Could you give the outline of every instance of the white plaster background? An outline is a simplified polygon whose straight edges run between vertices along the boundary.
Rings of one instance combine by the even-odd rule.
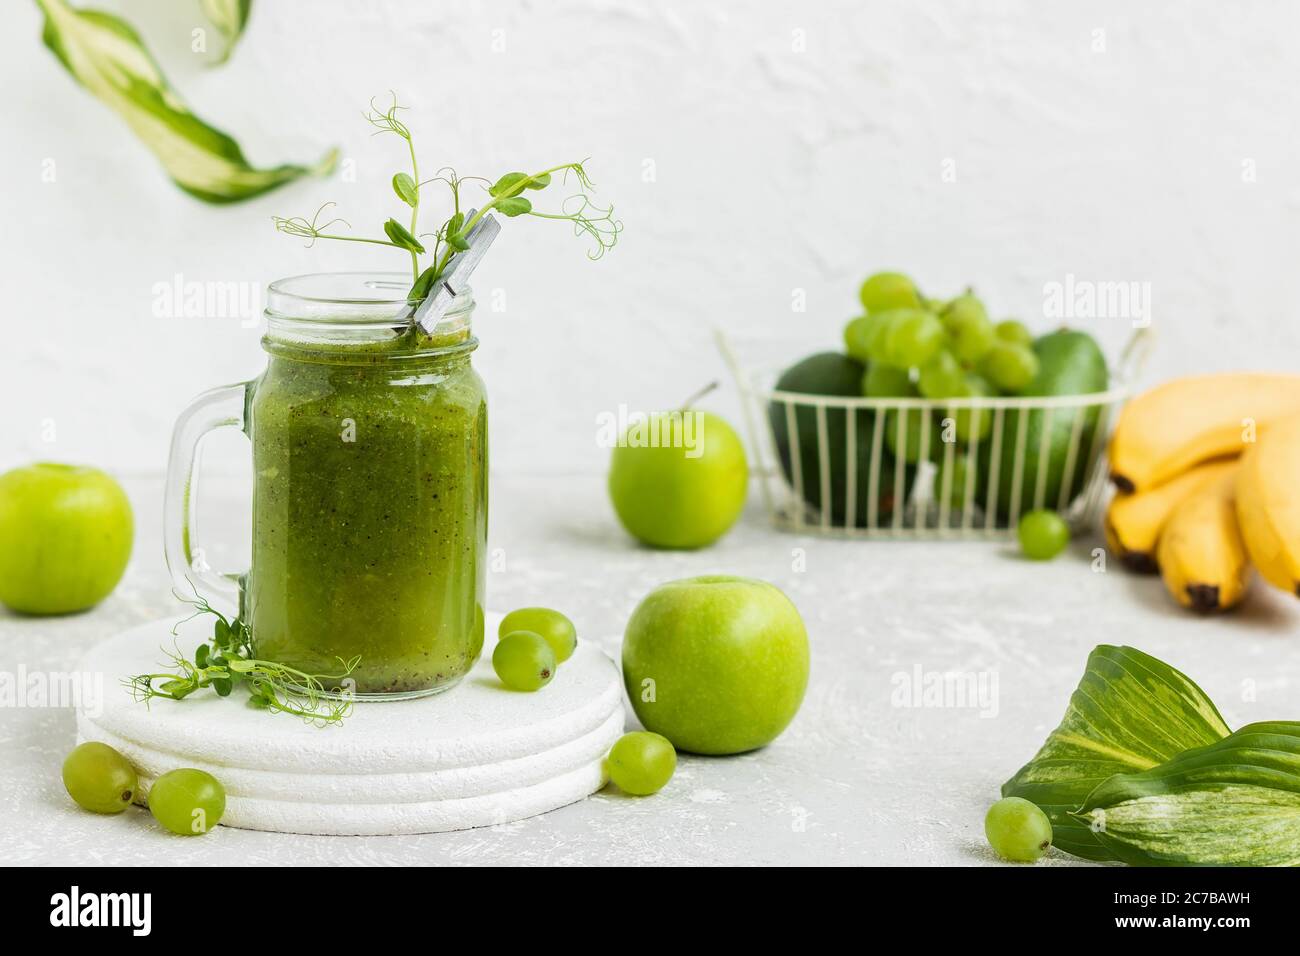
[[[505,289],[507,311],[479,313],[480,365],[493,396],[495,469],[599,472],[607,454],[594,440],[600,411],[669,406],[722,372],[708,328],[795,335],[797,353],[834,345],[866,271],[901,266],[938,294],[975,282],[995,311],[1042,322],[1042,284],[1065,276],[1151,282],[1159,344],[1152,375],[1238,366],[1295,367],[1300,335],[1291,312],[1300,295],[1294,258],[1300,224],[1300,92],[1292,41],[1300,28],[1300,10],[1288,3],[832,2],[297,2],[260,0],[233,62],[210,70],[188,48],[198,3],[157,0],[103,0],[132,18],[198,114],[235,135],[255,162],[309,161],[334,144],[355,164],[357,179],[304,182],[250,203],[214,208],[179,194],[116,117],[74,84],[39,42],[40,16],[33,2],[11,3],[0,44],[6,79],[2,126],[4,317],[0,467],[34,457],[89,461],[128,473],[161,469],[172,418],[198,389],[255,374],[261,363],[256,332],[231,319],[154,318],[152,286],[181,272],[187,279],[257,282],[304,271],[403,264],[377,249],[323,242],[311,251],[271,230],[270,215],[308,213],[331,198],[360,229],[397,211],[387,183],[401,156],[395,141],[371,138],[359,115],[368,95],[395,88],[407,104],[424,164],[492,174],[589,156],[592,173],[627,225],[622,245],[597,265],[559,225],[512,221],[479,275],[479,289]],[[1115,349],[1127,330],[1115,322],[1091,324]],[[807,312],[792,311],[793,289],[806,289]],[[40,181],[45,160],[55,160],[56,182]],[[956,182],[941,180],[944,160],[955,161]],[[1243,182],[1243,162],[1253,162],[1258,181]],[[730,391],[712,401],[735,413]]]

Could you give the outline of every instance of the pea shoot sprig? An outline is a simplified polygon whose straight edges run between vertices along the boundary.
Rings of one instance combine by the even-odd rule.
[[[410,160],[410,172],[398,172],[391,177],[394,194],[410,209],[409,226],[391,217],[383,223],[384,238],[345,235],[330,231],[337,223],[352,228],[342,217],[322,219],[335,203],[324,203],[310,220],[303,217],[272,217],[277,231],[307,239],[309,247],[318,239],[359,242],[391,247],[409,253],[413,282],[407,298],[415,303],[425,299],[456,254],[468,249],[468,235],[485,216],[494,211],[510,219],[523,216],[571,222],[575,235],[588,237],[593,244],[587,256],[594,261],[615,245],[624,225],[614,215],[613,206],[601,206],[592,199],[593,185],[581,161],[566,163],[532,173],[508,172],[494,181],[481,177],[460,177],[450,166],[439,170],[434,176],[422,182],[411,132],[397,115],[404,109],[395,98],[387,109],[380,109],[373,99],[365,116],[377,132],[394,134],[406,142]],[[424,187],[437,183],[450,192],[450,214],[434,232],[418,232]],[[556,211],[536,210],[526,192],[541,192],[558,180],[561,184],[576,183],[578,191],[561,201]],[[462,188],[473,181],[484,186],[488,198],[469,216]],[[421,256],[429,256],[428,264],[422,268]]]
[[[229,619],[196,594],[194,599],[180,597],[195,608],[194,614],[177,624],[172,631],[174,638],[182,623],[204,614],[210,614],[215,618],[212,638],[198,646],[189,658],[177,648],[165,652],[171,672],[138,675],[123,679],[123,683],[136,701],[147,703],[154,699],[181,700],[201,689],[210,688],[220,697],[229,697],[239,686],[247,690],[249,705],[259,709],[295,715],[313,723],[323,725],[341,722],[351,711],[353,703],[349,696],[331,697],[326,694],[341,691],[337,685],[351,674],[360,662],[359,656],[347,661],[339,659],[340,672],[336,674],[310,674],[283,664],[255,658],[249,627],[240,618]]]

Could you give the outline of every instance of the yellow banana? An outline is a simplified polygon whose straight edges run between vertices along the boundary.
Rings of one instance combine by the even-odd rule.
[[[1243,452],[1254,430],[1262,431],[1273,421],[1300,413],[1300,375],[1257,373],[1221,373],[1173,380],[1139,395],[1126,404],[1120,414],[1109,448],[1110,472],[1118,488],[1129,493],[1147,491],[1181,473],[1198,462]]]
[[[1300,417],[1272,424],[1242,456],[1237,491],[1237,515],[1250,557],[1268,582],[1300,597]]]
[[[1104,530],[1108,548],[1128,569],[1141,573],[1155,573],[1158,569],[1156,558],[1156,546],[1162,528],[1173,509],[1183,500],[1229,472],[1236,464],[1236,459],[1222,459],[1201,464],[1147,491],[1129,495],[1117,494],[1112,498],[1104,519]]]
[[[1251,569],[1237,521],[1234,505],[1235,468],[1181,502],[1173,509],[1159,538],[1157,558],[1164,583],[1171,594],[1180,604],[1202,613],[1231,608],[1242,600],[1249,584]]]

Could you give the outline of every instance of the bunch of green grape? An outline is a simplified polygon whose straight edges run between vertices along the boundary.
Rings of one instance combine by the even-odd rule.
[[[925,297],[909,277],[890,271],[868,276],[859,291],[864,313],[848,322],[843,333],[847,354],[865,365],[861,393],[868,397],[920,397],[939,404],[946,399],[1019,394],[1038,376],[1039,364],[1029,331],[1020,321],[1009,319],[993,323],[983,302],[970,290],[946,301]],[[894,455],[914,464],[924,458],[935,462],[946,461],[944,441],[955,441],[961,446],[984,439],[992,429],[993,415],[990,409],[953,408],[950,412],[937,404],[930,408],[892,409],[884,414],[885,441]],[[954,457],[952,476],[937,475],[935,487],[937,497],[948,484],[952,505],[959,506],[964,494],[967,465],[964,453]]]

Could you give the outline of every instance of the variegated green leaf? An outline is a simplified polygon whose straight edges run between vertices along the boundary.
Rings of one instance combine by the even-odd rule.
[[[234,202],[260,195],[305,175],[325,174],[332,170],[338,155],[332,150],[316,166],[284,165],[259,170],[247,162],[238,143],[226,134],[210,126],[192,114],[170,85],[132,27],[121,19],[99,11],[73,9],[63,0],[37,0],[45,14],[44,42],[70,72],[90,92],[119,114],[160,161],[177,185],[195,197],[214,203]]]
[[[1095,788],[1077,815],[1117,858],[1133,865],[1162,866],[1300,866],[1300,722],[1249,724],[1216,743],[1185,752],[1151,770],[1114,776]]]
[[[1115,859],[1114,851],[1099,841],[1084,822],[1072,815],[1097,786],[1111,776],[1151,769],[1187,750],[1210,744],[1227,736],[1230,730],[1206,694],[1182,672],[1133,648],[1102,645],[1094,649],[1064,717],[1035,757],[1002,786],[1002,796],[1020,796],[1040,806],[1052,821],[1055,846],[1074,855],[1095,860]]]
[[[222,35],[224,43],[222,54],[216,63],[221,63],[229,58],[247,23],[251,8],[251,0],[200,0],[204,13]]]

